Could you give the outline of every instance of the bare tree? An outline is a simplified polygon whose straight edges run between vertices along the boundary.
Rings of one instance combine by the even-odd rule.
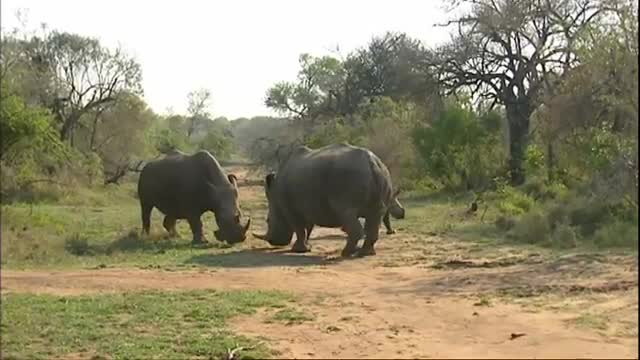
[[[454,8],[465,4],[470,9],[463,15],[449,22],[443,26],[457,25],[457,33],[453,39],[435,52],[433,62],[439,70],[440,81],[450,94],[461,88],[470,89],[474,97],[505,107],[509,128],[510,161],[509,167],[512,184],[519,184],[524,181],[523,160],[528,142],[531,115],[540,105],[543,94],[554,89],[564,76],[578,61],[575,50],[575,40],[585,28],[608,12],[615,9],[615,0],[452,0]]]
[[[189,121],[189,125],[187,128],[187,136],[190,137],[195,132],[198,121],[204,118],[208,118],[209,116],[208,107],[209,109],[211,98],[211,92],[207,89],[200,89],[195,91],[189,92],[188,96],[188,106],[187,110],[190,116]]]

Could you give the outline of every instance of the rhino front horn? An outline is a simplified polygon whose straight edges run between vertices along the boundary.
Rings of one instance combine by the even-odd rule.
[[[246,233],[250,227],[251,220],[250,216],[247,221],[245,226],[244,227],[243,231],[246,235]]]

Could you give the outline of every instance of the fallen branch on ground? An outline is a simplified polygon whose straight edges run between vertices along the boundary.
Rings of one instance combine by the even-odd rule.
[[[222,357],[222,360],[235,360],[239,359],[238,355],[237,354],[241,351],[251,350],[263,343],[261,342],[253,346],[247,347],[239,347],[237,346],[233,349],[227,349],[227,353]]]

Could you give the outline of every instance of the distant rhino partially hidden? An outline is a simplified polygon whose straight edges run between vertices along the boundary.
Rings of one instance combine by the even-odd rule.
[[[189,155],[178,152],[173,152],[164,158],[150,162],[142,169],[138,183],[138,194],[140,202],[143,232],[148,234],[150,227],[150,216],[154,207],[161,211],[165,216],[163,223],[164,228],[170,233],[175,234],[175,227],[177,219],[186,219],[190,225],[193,236],[192,245],[199,245],[206,242],[202,232],[201,215],[208,211],[213,211],[219,229],[213,233],[219,241],[225,241],[232,244],[244,241],[251,222],[249,217],[245,225],[240,223],[241,214],[238,204],[238,198],[237,177],[231,173],[227,176],[217,160],[208,151],[199,151],[194,154]]]
[[[254,236],[266,240],[272,245],[284,246],[289,244],[295,231],[296,241],[291,249],[295,252],[306,252],[310,250],[309,235],[314,225],[333,228],[343,228],[348,236],[347,244],[342,251],[342,257],[350,256],[357,252],[359,256],[375,255],[374,245],[378,238],[378,232],[383,215],[390,211],[393,217],[404,218],[404,210],[397,200],[388,169],[378,157],[367,149],[346,144],[334,144],[313,150],[305,146],[298,146],[279,168],[277,173],[270,173],[265,178],[265,191],[268,201],[268,227],[265,235],[254,234]],[[365,235],[365,240],[362,248],[358,250],[358,242]],[[365,219],[364,229],[359,220],[360,216]]]

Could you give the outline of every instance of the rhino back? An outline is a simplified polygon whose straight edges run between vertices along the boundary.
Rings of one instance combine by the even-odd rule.
[[[337,216],[330,203],[339,203],[346,207],[355,208],[362,212],[379,207],[381,201],[380,194],[381,173],[378,169],[378,165],[372,163],[372,153],[366,149],[344,144],[334,144],[329,146],[303,153],[291,158],[280,173],[279,197],[292,213],[297,214],[299,218],[304,218],[307,223],[313,223],[323,226],[336,226],[341,225]]]
[[[164,213],[181,216],[195,208],[205,207],[202,203],[206,182],[220,182],[223,178],[228,182],[218,162],[208,152],[199,152],[192,155],[176,154],[148,163],[141,172],[138,184],[138,191],[140,199],[156,206]]]

